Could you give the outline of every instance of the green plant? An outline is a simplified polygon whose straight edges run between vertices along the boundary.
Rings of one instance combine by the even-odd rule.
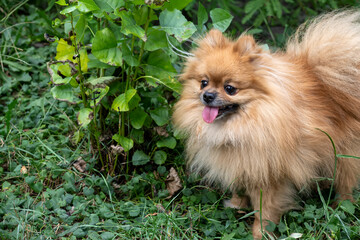
[[[125,1],[118,1],[82,0],[69,2],[62,0],[56,3],[65,7],[60,13],[65,16],[61,20],[57,18],[53,22],[54,27],[64,27],[64,31],[67,37],[54,40],[57,44],[57,53],[54,60],[48,63],[48,68],[53,86],[51,92],[54,98],[78,106],[78,115],[77,119],[80,126],[73,136],[75,144],[79,142],[87,129],[93,153],[97,151],[101,164],[101,168],[112,174],[120,164],[117,159],[122,158],[121,163],[126,163],[124,167],[128,173],[130,160],[134,166],[145,165],[152,159],[158,164],[163,164],[167,158],[167,153],[159,149],[164,148],[174,149],[177,142],[171,131],[170,118],[170,111],[173,101],[181,90],[181,85],[175,78],[179,60],[178,55],[182,55],[181,43],[191,37],[198,29],[203,31],[202,25],[207,21],[208,15],[205,9],[200,5],[199,11],[200,15],[198,27],[185,19],[180,10],[192,1],[144,1],[139,0]],[[210,12],[210,16],[213,22],[213,26],[223,31],[231,24],[232,16],[223,9],[215,9]],[[107,154],[111,151],[101,151],[111,146],[111,140],[101,141],[108,133],[116,143],[120,145],[123,152],[117,151],[115,155]],[[144,135],[153,140],[155,144],[143,147],[139,145],[144,143]],[[133,151],[132,159],[129,158],[129,151]],[[160,134],[154,133],[153,128],[158,133],[161,129]]]

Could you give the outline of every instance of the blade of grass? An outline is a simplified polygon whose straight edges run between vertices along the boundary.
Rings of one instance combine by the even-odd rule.
[[[24,0],[26,1],[22,1],[18,3],[18,4],[14,6],[12,10],[7,14],[6,15],[5,17],[0,20],[0,23],[5,23],[10,16],[15,12],[22,6],[28,2],[30,0]]]
[[[335,161],[334,167],[333,178],[331,183],[330,190],[327,202],[327,206],[329,206],[330,201],[331,197],[331,194],[333,190],[336,175],[337,163],[338,160],[336,148],[335,144],[330,135],[326,132],[318,128],[315,128],[318,130],[324,133],[328,137],[331,142],[333,148]]]
[[[360,157],[348,155],[337,154],[337,157],[340,158],[347,158],[360,159]]]

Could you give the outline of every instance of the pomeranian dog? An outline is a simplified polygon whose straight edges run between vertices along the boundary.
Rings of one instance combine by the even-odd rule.
[[[262,193],[262,225],[258,211],[255,215],[255,219],[252,230],[255,239],[262,238],[261,225],[265,227],[269,220],[277,224],[283,213],[297,206],[295,199],[299,190],[311,188],[317,178],[332,178],[335,170],[336,174],[334,185],[339,200],[353,200],[352,193],[358,182],[360,174],[360,160],[348,158],[338,158],[336,167],[333,147],[325,132],[333,138],[338,154],[360,156],[360,11],[349,10],[329,13],[316,18],[302,25],[288,42],[285,51],[271,52],[258,45],[252,36],[243,34],[236,40],[227,39],[219,30],[212,30],[198,42],[199,47],[193,51],[193,57],[188,58],[181,78],[183,89],[180,99],[175,106],[173,116],[174,126],[186,136],[186,152],[190,170],[202,175],[206,181],[220,183],[223,188],[232,190],[233,196],[225,205],[237,208],[243,208],[250,205],[256,210],[260,210],[260,201]]]

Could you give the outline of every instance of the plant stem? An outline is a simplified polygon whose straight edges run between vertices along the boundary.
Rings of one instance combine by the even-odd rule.
[[[94,94],[93,96],[94,100],[93,105],[93,112],[94,116],[93,121],[91,121],[92,126],[90,127],[94,130],[95,134],[96,143],[100,160],[101,162],[103,168],[104,166],[104,162],[102,158],[102,155],[100,145],[99,136],[101,133],[102,132],[98,130],[97,125],[96,118],[97,120],[96,113],[96,100]],[[101,122],[100,123],[101,125]]]
[[[142,58],[144,51],[145,41],[143,41],[142,44],[139,55],[138,59],[139,65],[136,67],[135,72],[133,78],[134,79],[136,79],[138,73],[139,67],[141,63]],[[148,27],[150,22],[150,18],[151,12],[152,10],[148,8],[148,11],[147,20],[144,26],[145,36],[146,38]]]
[[[126,175],[128,175],[129,171],[129,154],[126,154]]]
[[[121,127],[122,119],[120,111],[119,113],[119,117],[118,130],[119,136],[123,136],[121,134]],[[116,154],[115,159],[114,165],[112,171],[111,176],[113,176],[115,169],[117,165],[118,158],[118,154]]]
[[[266,17],[260,9],[260,14],[262,15],[266,26],[275,45],[277,45],[275,36],[274,36],[272,31],[266,18]]]
[[[98,137],[96,133],[95,137],[98,150],[100,161],[103,169],[105,165],[104,166],[104,161],[103,161],[101,152],[100,145],[99,137]],[[107,170],[108,172],[108,169]]]
[[[121,112],[121,132],[120,136],[124,136],[125,138],[125,113],[123,112]]]
[[[120,155],[116,154],[114,164],[110,175],[113,176],[117,165],[118,157]]]
[[[74,45],[76,55],[77,55],[79,74],[79,82],[81,93],[82,100],[84,105],[84,107],[88,107],[88,104],[85,92],[84,83],[83,84],[84,78],[84,77],[82,73],[81,64],[80,54],[79,51],[78,46],[76,42],[76,35],[74,35],[73,39],[71,36],[73,47]],[[75,33],[73,21],[73,17],[72,13],[70,13],[71,21],[72,32]]]
[[[92,147],[94,144],[94,139],[95,137],[95,142],[101,163],[103,169],[105,167],[104,162],[102,158],[102,153],[101,153],[99,137],[100,133],[97,128],[96,119],[96,106],[95,102],[96,102],[94,95],[94,104],[93,109],[94,119],[95,120],[91,121],[90,128],[90,140]],[[82,73],[81,64],[81,59],[79,50],[78,45],[76,41],[76,35],[73,36],[72,41],[75,51],[77,57],[79,73],[79,83],[84,107],[89,107],[89,103],[87,100],[86,95],[86,91],[84,85],[84,77]],[[72,32],[74,33],[75,31],[73,21],[73,17],[72,13],[70,13],[71,21]],[[101,72],[100,70],[100,74],[101,76]]]

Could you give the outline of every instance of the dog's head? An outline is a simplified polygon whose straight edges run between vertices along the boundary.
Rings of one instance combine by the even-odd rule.
[[[205,122],[211,123],[217,119],[224,118],[232,114],[238,113],[240,109],[246,108],[246,105],[267,93],[267,88],[257,76],[256,71],[259,71],[261,63],[261,56],[262,48],[257,45],[252,36],[244,35],[240,36],[236,41],[232,41],[223,36],[221,32],[217,30],[211,30],[199,43],[199,48],[194,52],[195,56],[188,61],[184,72],[181,76],[185,86],[184,93],[188,91],[197,95],[198,103],[203,105],[202,117]]]

